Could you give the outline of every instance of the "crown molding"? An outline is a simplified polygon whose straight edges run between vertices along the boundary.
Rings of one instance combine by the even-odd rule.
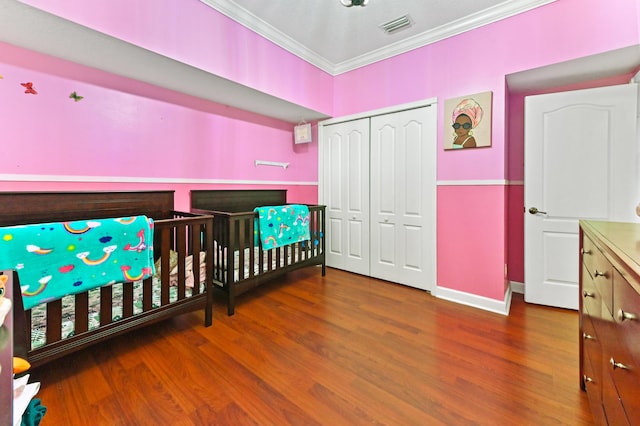
[[[329,73],[335,68],[335,65],[300,43],[291,38],[279,30],[242,7],[228,0],[199,0],[203,3],[207,5],[233,20],[244,26],[277,45],[295,55],[315,66]]]
[[[408,38],[341,63],[332,63],[275,28],[247,10],[227,0],[200,0],[200,1],[302,59],[330,74],[335,76],[436,42],[516,15],[559,0],[511,0],[480,12],[423,33]]]

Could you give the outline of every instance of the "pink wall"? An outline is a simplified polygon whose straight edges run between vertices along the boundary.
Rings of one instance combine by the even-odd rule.
[[[442,287],[499,300],[503,299],[507,282],[503,277],[505,264],[512,263],[515,279],[523,276],[522,224],[522,188],[498,189],[489,181],[505,181],[513,176],[522,176],[523,162],[518,155],[508,156],[512,142],[516,143],[515,150],[522,150],[521,143],[507,139],[507,119],[517,119],[517,104],[513,116],[507,113],[506,75],[624,47],[639,43],[638,4],[635,0],[608,2],[596,0],[562,0],[519,15],[336,77],[335,82],[334,116],[346,115],[437,96],[441,123],[444,116],[444,101],[449,98],[487,91],[493,91],[492,148],[446,152],[440,148],[449,133],[448,126],[438,125],[438,181],[473,181],[472,185],[462,182],[459,186],[443,185],[438,187],[437,227],[438,243],[437,284]],[[495,256],[480,255],[484,262],[476,262],[477,257],[460,257],[457,247],[465,247],[464,256],[488,244],[492,246]],[[461,220],[466,232],[459,231]],[[511,253],[512,243],[516,251]]]
[[[444,212],[438,215],[438,233],[446,232],[445,236],[439,235],[437,240],[438,266],[438,285],[444,287],[503,301],[505,279],[504,272],[505,216],[486,206],[504,205],[505,187],[501,185],[490,186],[439,186],[437,194],[438,212]]]
[[[331,114],[333,83],[331,76],[233,21],[200,1],[163,0],[160,5],[155,0],[91,0],[89,8],[86,0],[69,0],[54,2],[47,0],[23,0],[22,2],[131,43],[244,85],[320,112]]]
[[[93,1],[90,8],[81,0],[58,2],[26,0],[30,4],[184,62],[292,102],[336,116],[359,113],[437,96],[442,122],[444,99],[486,91],[493,91],[492,147],[465,151],[438,151],[438,181],[464,181],[438,187],[438,282],[440,286],[502,301],[505,289],[504,264],[518,261],[506,253],[519,236],[507,236],[508,223],[516,223],[519,193],[496,184],[521,173],[518,156],[511,156],[511,129],[507,134],[508,98],[505,75],[639,43],[637,0],[563,0],[333,78],[231,21],[201,3],[167,0],[158,8],[155,2]],[[178,94],[6,46],[0,44],[0,99],[0,114],[4,135],[12,135],[11,159],[3,173],[83,175],[99,176],[172,178],[170,185],[179,189],[178,203],[185,203],[185,186],[174,179],[220,179],[311,182],[317,181],[317,143],[298,148],[293,145],[290,124],[226,108]],[[289,170],[252,167],[258,154],[268,160],[292,162]],[[317,199],[314,186],[292,184],[297,197]],[[41,94],[35,96],[21,93],[21,81],[34,81]],[[87,98],[76,104],[67,97],[74,89]],[[438,148],[449,132],[445,125],[438,126]],[[70,184],[54,182],[46,187],[53,189]],[[11,187],[35,185],[31,183],[11,183]],[[108,184],[86,184],[90,186],[112,186]]]
[[[61,60],[0,43],[0,65],[3,78],[0,82],[0,114],[4,135],[3,156],[12,160],[4,162],[0,175],[36,175],[60,179],[83,181],[170,182],[276,182],[293,189],[288,194],[306,202],[317,202],[317,142],[300,145],[293,144],[292,124],[205,101]],[[288,168],[255,166],[256,159],[291,163]],[[38,95],[24,94],[23,82],[33,82]],[[73,90],[85,98],[76,103],[68,97]],[[1,189],[18,189],[21,185],[4,182]],[[175,199],[183,199],[185,195],[179,192]],[[104,80],[107,87],[99,85]]]
[[[44,182],[40,181],[13,181],[9,182],[2,182],[1,191],[104,191],[171,190],[175,192],[174,201],[176,210],[189,211],[190,205],[190,190],[213,189],[287,189],[287,200],[292,203],[306,203],[313,204],[317,203],[317,186],[313,185],[308,186],[300,185],[270,185],[263,187],[254,185],[204,184],[154,183],[124,182],[77,182],[55,181]]]

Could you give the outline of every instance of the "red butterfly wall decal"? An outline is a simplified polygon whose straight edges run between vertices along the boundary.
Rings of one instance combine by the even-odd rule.
[[[22,86],[26,88],[25,92],[24,93],[28,94],[32,94],[36,95],[39,93],[33,88],[33,84],[32,82],[28,82],[26,83],[21,83]]]

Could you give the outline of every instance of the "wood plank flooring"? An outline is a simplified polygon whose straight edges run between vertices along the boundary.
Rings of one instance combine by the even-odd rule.
[[[586,396],[578,387],[578,317],[576,312],[526,304],[516,294],[508,317],[437,299],[426,292],[332,269],[322,278],[318,268],[307,268],[239,297],[235,316],[227,317],[222,297],[217,297],[213,326],[204,329],[202,313],[187,314],[140,330],[47,364],[31,373],[43,385],[38,395],[48,410],[42,425],[445,425],[592,425],[592,420]]]

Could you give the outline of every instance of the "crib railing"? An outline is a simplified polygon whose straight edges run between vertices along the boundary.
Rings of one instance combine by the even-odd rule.
[[[309,222],[311,239],[268,250],[264,250],[256,235],[256,213],[250,212],[235,213],[200,210],[193,210],[197,212],[206,212],[214,216],[213,225],[213,266],[213,281],[227,292],[229,313],[233,314],[234,297],[270,278],[274,275],[283,273],[303,266],[316,264],[322,266],[322,274],[325,275],[325,206],[309,205],[310,220]]]
[[[153,277],[148,278],[142,281],[142,293],[141,312],[134,312],[134,283],[128,282],[122,284],[122,313],[120,318],[113,318],[114,285],[105,286],[95,290],[99,292],[99,324],[97,328],[90,329],[90,305],[88,292],[81,293],[65,298],[73,298],[73,313],[63,312],[63,299],[51,301],[46,304],[46,341],[43,347],[31,348],[33,322],[32,311],[38,308],[25,310],[25,345],[28,349],[28,359],[34,367],[43,363],[110,337],[121,334],[129,330],[204,306],[205,326],[212,325],[213,252],[207,249],[209,242],[213,240],[213,225],[212,216],[180,212],[174,212],[174,219],[154,220],[154,255],[156,259],[160,258],[161,271],[160,276],[161,289],[159,304],[153,302]],[[177,252],[177,295],[170,301],[170,273],[169,260],[171,251]],[[191,289],[191,295],[186,294],[186,284],[185,257],[193,255],[192,271],[195,285]],[[203,288],[199,285],[200,251],[205,251],[206,277]],[[63,339],[62,320],[73,321],[73,336]]]

